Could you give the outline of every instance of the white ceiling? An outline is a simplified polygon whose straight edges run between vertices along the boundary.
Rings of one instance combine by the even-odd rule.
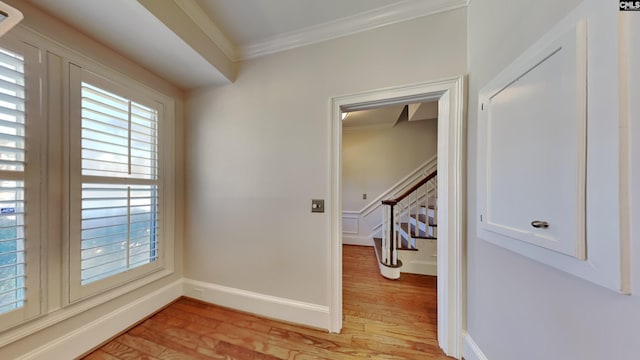
[[[354,130],[359,129],[367,129],[390,128],[394,127],[399,120],[405,106],[406,105],[399,105],[395,106],[388,106],[379,108],[349,112],[342,122],[343,129],[350,129]]]
[[[432,102],[419,103],[404,105],[396,105],[364,110],[355,111],[349,112],[342,122],[343,130],[387,129],[393,128],[396,124],[402,121],[414,121],[433,120],[438,118],[438,101],[430,101]],[[405,106],[409,107],[405,113]]]
[[[217,46],[231,62],[259,56],[330,39],[467,5],[469,0],[154,0],[166,3],[175,2],[194,23],[193,29],[200,29],[211,41],[211,46]],[[186,90],[229,82],[216,67],[202,57],[202,48],[194,49],[184,41],[184,33],[179,36],[136,0],[26,0],[112,48]]]
[[[183,88],[193,88],[225,82],[225,78],[193,49],[136,1],[129,0],[27,0],[32,3],[121,53],[166,79]]]

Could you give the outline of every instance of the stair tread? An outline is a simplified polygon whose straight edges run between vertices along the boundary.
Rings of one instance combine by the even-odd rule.
[[[437,240],[437,237],[430,236],[426,234],[427,233],[421,230],[419,231],[418,235],[414,235],[414,232],[415,226],[411,225],[411,231],[410,236],[415,239],[436,240]],[[408,223],[400,223],[401,227],[404,231],[404,232],[408,233]],[[401,243],[407,242],[408,243],[407,239],[401,238]],[[410,249],[408,248],[402,248],[405,249]]]
[[[411,248],[413,247],[408,248],[402,247],[398,247],[397,250],[410,251],[420,251],[416,248]]]
[[[426,215],[422,214],[418,214],[418,215],[413,214],[411,215],[413,218],[417,218],[418,221],[422,223],[427,224],[428,217]],[[437,224],[433,223],[429,223],[428,226],[435,227],[437,227]]]

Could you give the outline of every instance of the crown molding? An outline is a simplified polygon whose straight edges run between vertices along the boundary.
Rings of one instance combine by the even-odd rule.
[[[199,6],[195,0],[173,0],[176,5],[193,21],[196,26],[200,28],[203,32],[212,42],[216,44],[221,51],[226,55],[229,60],[234,61],[238,61],[238,53],[235,46],[206,14],[203,9]]]
[[[351,16],[290,32],[259,42],[240,47],[236,57],[233,61],[246,60],[295,48],[345,36],[413,19],[443,12],[467,6],[470,0],[436,0],[432,1],[416,0],[407,0],[400,3],[387,6]]]

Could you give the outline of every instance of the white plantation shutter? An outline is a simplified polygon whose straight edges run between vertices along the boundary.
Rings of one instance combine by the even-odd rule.
[[[0,46],[0,330],[40,313],[39,294],[39,193],[39,145],[38,139],[39,105],[39,70],[37,49],[18,42]],[[33,139],[27,143],[28,138]]]
[[[145,268],[157,268],[161,251],[159,154],[159,129],[160,105],[132,100],[123,90],[105,80],[79,68],[71,68],[78,77],[79,117],[71,125],[79,136],[76,168],[80,176],[72,176],[72,192],[77,198],[71,205],[72,218],[76,213],[79,218],[76,228],[77,269],[72,269],[72,277],[76,279],[80,286],[72,300],[127,280],[135,273],[143,273]]]
[[[81,281],[82,285],[155,261],[157,257],[158,204],[157,163],[157,111],[83,82],[81,91],[82,169]],[[140,179],[139,181],[122,184],[123,179]]]
[[[25,90],[24,59],[20,56],[0,49],[0,314],[16,309],[24,306],[26,291],[24,218],[25,214],[24,202],[25,198],[24,180],[25,158]]]
[[[157,180],[158,132],[157,111],[93,86],[87,83],[82,83],[82,174],[86,175]]]
[[[157,260],[158,243],[157,239],[158,227],[158,196],[157,186],[135,185],[119,185],[91,183],[85,182],[82,187],[82,224],[81,281],[83,285]]]

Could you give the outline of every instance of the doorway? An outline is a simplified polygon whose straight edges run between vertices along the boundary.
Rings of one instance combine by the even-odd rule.
[[[437,278],[438,298],[438,343],[447,355],[460,358],[462,351],[462,327],[463,279],[464,189],[463,169],[464,163],[464,128],[463,124],[464,106],[463,90],[464,82],[462,76],[443,80],[366,92],[331,98],[331,193],[330,210],[331,232],[330,255],[330,279],[329,330],[338,333],[342,327],[342,150],[342,113],[401,104],[438,101],[438,171],[439,181],[438,194],[439,222]]]

